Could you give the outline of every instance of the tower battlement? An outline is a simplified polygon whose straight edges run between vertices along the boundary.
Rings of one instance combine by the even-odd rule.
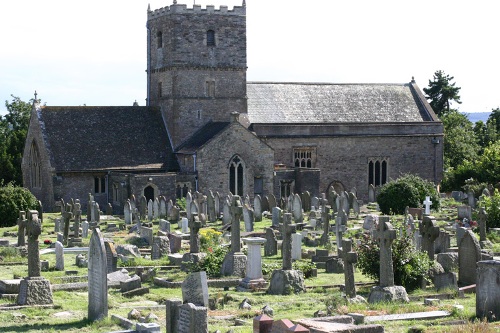
[[[227,5],[221,5],[218,10],[212,5],[207,5],[206,8],[202,8],[201,5],[194,4],[192,8],[187,8],[187,5],[183,4],[175,4],[161,8],[154,10],[148,10],[148,20],[151,19],[156,18],[167,15],[178,14],[203,14],[226,15],[235,15],[237,16],[246,15],[246,6],[234,6],[232,10],[229,10]]]

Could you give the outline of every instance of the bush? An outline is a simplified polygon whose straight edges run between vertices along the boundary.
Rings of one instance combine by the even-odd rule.
[[[425,180],[418,176],[410,174],[406,174],[396,180],[393,180],[383,185],[377,198],[377,202],[382,213],[387,215],[392,214],[404,214],[406,207],[421,207],[426,196],[431,196],[432,208],[438,210],[440,206],[439,196],[432,182]]]
[[[481,207],[485,207],[486,213],[488,214],[486,222],[487,229],[492,228],[500,228],[500,193],[496,188],[491,196],[482,196],[478,206]]]
[[[428,279],[428,272],[432,265],[426,253],[417,251],[413,245],[412,240],[412,235],[408,234],[403,227],[402,234],[394,240],[391,247],[393,264],[394,278],[395,285],[400,285],[405,287],[409,291],[415,290],[421,286],[421,279]],[[355,245],[355,249],[358,254],[357,266],[363,274],[371,278],[378,280],[380,279],[380,249],[379,245],[373,238],[366,234],[364,234],[361,239],[359,245]],[[399,229],[397,222],[393,228]]]
[[[229,250],[229,248],[224,246],[219,245],[219,246],[210,249],[207,254],[203,259],[196,263],[194,263],[190,269],[194,272],[205,271],[208,277],[213,278],[217,278],[221,276],[221,269],[223,261],[225,257]]]
[[[38,209],[38,202],[35,196],[26,188],[15,186],[11,183],[10,183],[0,188],[0,227],[8,227],[17,225],[17,220],[19,216],[19,211],[26,211]]]

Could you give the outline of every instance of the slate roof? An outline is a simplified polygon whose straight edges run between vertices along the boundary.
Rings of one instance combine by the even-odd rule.
[[[141,107],[136,106],[100,107],[87,106],[79,107],[59,107],[41,106],[37,111],[45,143],[50,153],[52,166],[58,171],[128,170],[133,171],[174,171],[178,169],[159,108]]]
[[[209,122],[197,131],[188,139],[184,142],[176,149],[176,153],[191,154],[201,147],[211,139],[226,128],[231,122]]]
[[[409,122],[436,121],[434,113],[426,101],[419,89],[414,83],[402,84],[334,84],[312,83],[276,83],[250,82],[247,85],[248,109],[248,115],[250,123],[332,123]]]

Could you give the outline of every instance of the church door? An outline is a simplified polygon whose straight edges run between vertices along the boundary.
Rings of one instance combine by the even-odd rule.
[[[154,201],[154,188],[151,186],[146,186],[148,187],[144,188],[144,195],[146,198],[146,202],[150,202],[148,201],[150,200]]]

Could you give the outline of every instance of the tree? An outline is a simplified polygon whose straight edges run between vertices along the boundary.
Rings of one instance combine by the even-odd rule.
[[[479,153],[482,154],[485,148],[496,141],[498,137],[497,122],[496,118],[491,118],[485,123],[481,120],[477,121],[474,125],[473,131],[474,131],[476,137],[476,141],[480,147]]]
[[[464,161],[473,161],[477,160],[480,147],[476,140],[472,122],[468,118],[467,116],[453,109],[440,117],[443,123],[445,136],[444,143],[444,163],[445,169],[450,167],[455,168],[464,163]]]
[[[14,182],[17,184],[22,184],[22,177],[21,166],[22,158],[29,122],[33,99],[29,102],[24,102],[18,97],[11,95],[13,100],[9,103],[7,100],[5,103],[8,113],[4,116],[0,116],[0,179],[5,183]]]
[[[492,110],[487,120],[487,124],[491,124],[495,129],[497,133],[500,133],[500,108],[495,108],[497,109],[492,109]]]
[[[428,99],[431,106],[436,114],[440,117],[451,110],[450,106],[450,102],[455,102],[461,104],[459,93],[461,87],[456,87],[454,82],[450,83],[455,79],[446,74],[440,70],[435,72],[433,77],[433,81],[429,80],[429,88],[423,88],[424,93],[428,96],[425,97]]]

